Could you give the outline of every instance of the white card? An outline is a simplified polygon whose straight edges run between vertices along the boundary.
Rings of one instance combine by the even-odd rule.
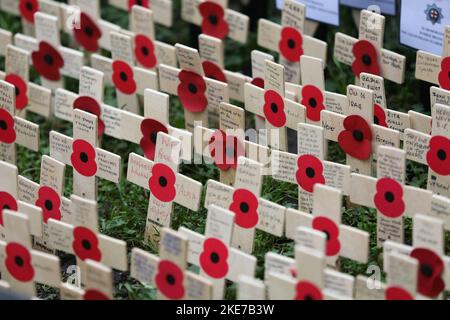
[[[339,0],[296,0],[306,5],[306,18],[309,19],[337,26],[339,25]],[[277,0],[276,5],[278,9],[282,10],[284,4],[284,0]]]
[[[361,9],[368,9],[370,5],[371,6],[378,6],[383,14],[394,15],[396,14],[396,7],[395,0],[340,0],[340,3],[343,5]]]

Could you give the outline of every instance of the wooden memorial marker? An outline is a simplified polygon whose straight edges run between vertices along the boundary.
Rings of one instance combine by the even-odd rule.
[[[128,164],[127,180],[147,190],[150,190],[150,194],[147,217],[145,235],[145,239],[157,247],[160,237],[160,232],[161,226],[170,228],[173,204],[176,203],[196,212],[199,208],[201,199],[202,188],[202,184],[179,173],[178,172],[180,161],[181,141],[162,132],[158,132],[157,135],[155,157],[154,161],[149,160],[134,153],[130,153]]]
[[[324,139],[324,129],[310,124],[298,123],[298,154],[295,154],[273,150],[271,154],[272,174],[273,179],[296,184],[299,186],[298,206],[300,211],[307,212],[311,212],[313,208],[313,188],[316,183],[321,184],[325,184],[336,188],[342,190],[344,195],[348,195],[350,190],[350,166],[340,164],[325,160],[327,156],[327,146]]]
[[[212,298],[212,283],[204,277],[195,274],[187,270],[188,246],[188,238],[180,233],[168,228],[162,228],[159,253],[159,257],[137,248],[133,248],[131,258],[131,276],[143,283],[155,286],[158,290],[158,299],[182,300],[208,300]]]
[[[55,131],[50,131],[50,156],[53,158],[73,167],[73,193],[78,196],[93,200],[97,200],[97,177],[116,183],[120,181],[121,165],[121,157],[98,147],[98,140],[97,117],[79,109],[75,109],[73,113],[73,139]]]
[[[275,149],[283,150],[287,150],[287,128],[297,130],[298,123],[305,122],[305,117],[306,111],[305,107],[292,100],[285,98],[285,76],[284,67],[266,59],[265,65],[264,89],[250,83],[245,84],[245,109],[252,113],[265,118],[266,122],[267,135],[268,145]]]
[[[135,8],[142,9],[146,9],[151,8],[154,14],[154,18],[155,22],[161,25],[168,27],[172,27],[173,17],[173,4],[172,0],[112,0],[108,0],[109,4],[118,8],[129,11],[133,16],[133,11]]]
[[[359,34],[359,38],[357,39],[339,32],[336,33],[335,38],[334,57],[340,62],[352,67],[352,71],[358,81],[362,72],[368,73],[381,76],[386,79],[394,82],[400,84],[404,83],[405,71],[406,57],[383,48],[385,21],[385,17],[369,10],[362,10],[360,15]]]
[[[292,0],[285,0],[281,20],[281,27],[280,25],[266,19],[260,19],[258,23],[258,36],[257,41],[258,45],[269,50],[280,53],[280,62],[285,68],[285,76],[287,81],[296,84],[300,83],[300,60],[303,55],[312,56],[327,62],[327,43],[304,34],[306,6],[298,1]]]
[[[237,300],[266,300],[266,288],[265,283],[261,280],[245,275],[241,275],[238,279],[237,284]]]
[[[200,267],[200,275],[211,281],[213,287],[212,298],[216,300],[224,298],[226,280],[237,282],[240,276],[246,275],[251,277],[255,274],[257,259],[253,256],[245,253],[241,251],[230,247],[234,224],[234,214],[227,210],[211,205],[208,209],[208,215],[206,225],[205,234],[202,235],[184,227],[180,227],[178,232],[189,240],[188,249],[188,262],[196,266]]]
[[[219,107],[221,102],[228,102],[229,100],[227,84],[222,82],[205,77],[200,56],[197,50],[191,48],[180,44],[175,44],[177,57],[181,69],[161,64],[159,67],[159,82],[161,91],[178,96],[185,112],[185,117],[186,129],[192,132],[196,125],[213,128],[218,126],[219,118]]]
[[[258,229],[277,236],[283,236],[284,221],[286,209],[284,207],[269,201],[261,197],[262,179],[262,169],[263,165],[248,158],[240,157],[238,159],[234,187],[229,186],[213,180],[208,180],[205,202],[206,209],[212,204],[225,208],[231,211],[235,214],[235,225],[231,245],[247,253],[253,252],[256,229]]]

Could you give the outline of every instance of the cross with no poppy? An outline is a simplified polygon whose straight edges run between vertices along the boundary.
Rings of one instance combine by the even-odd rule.
[[[360,15],[359,32],[359,38],[357,39],[339,32],[335,33],[335,38],[334,57],[340,62],[352,67],[352,71],[358,81],[362,72],[368,73],[381,76],[386,79],[394,82],[400,84],[404,83],[406,57],[383,48],[385,20],[384,16],[368,10],[362,10]]]
[[[161,239],[159,245],[159,256],[147,252],[138,248],[133,248],[131,256],[131,263],[130,272],[132,277],[138,280],[142,283],[154,286],[158,289],[158,299],[165,300],[208,300],[212,298],[212,283],[204,277],[193,273],[187,270],[188,246],[188,238],[184,235],[169,228],[162,228],[161,233]]]
[[[300,84],[300,62],[303,55],[319,58],[323,61],[327,61],[327,43],[304,34],[305,22],[306,6],[298,1],[292,0],[285,0],[281,20],[281,25],[275,23],[266,19],[260,19],[258,23],[258,36],[257,41],[258,45],[262,47],[280,54],[280,62],[285,68],[286,78],[287,82]]]
[[[266,287],[264,281],[250,276],[244,275],[238,276],[236,295],[236,300],[266,300]]]
[[[181,141],[161,131],[157,133],[156,148],[154,161],[149,160],[134,153],[130,153],[128,163],[127,180],[145,189],[150,191],[145,234],[145,239],[150,242],[156,247],[159,242],[161,227],[170,227],[171,221],[173,204],[176,203],[184,207],[193,211],[198,211],[201,199],[202,184],[179,173]]]
[[[144,11],[142,10],[152,11],[154,15],[154,21],[159,24],[166,27],[171,27],[173,22],[173,0],[108,0],[109,4],[116,7],[130,12],[132,18],[135,9]]]
[[[186,237],[189,241],[187,259],[190,264],[200,267],[200,275],[210,281],[213,285],[212,298],[216,300],[223,299],[226,285],[226,280],[233,282],[237,282],[240,276],[248,276],[253,277],[255,273],[257,261],[255,257],[242,251],[230,247],[233,232],[235,215],[232,212],[212,204],[208,208],[208,214],[206,222],[206,227],[204,235],[198,233],[184,227],[180,227],[178,232]]]

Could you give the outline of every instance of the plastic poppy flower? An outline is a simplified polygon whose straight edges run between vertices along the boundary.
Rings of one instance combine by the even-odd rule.
[[[229,29],[227,21],[225,19],[225,12],[221,5],[211,1],[203,1],[198,7],[200,13],[202,17],[202,21],[201,25],[202,29],[202,33],[211,36],[221,39],[223,39],[228,35]]]
[[[0,225],[4,226],[3,225],[3,210],[8,210],[17,211],[18,209],[17,201],[16,200],[13,196],[6,192],[2,191],[1,193],[0,191]]]
[[[43,219],[44,223],[47,223],[48,219],[61,220],[61,210],[60,212],[61,201],[60,196],[53,188],[45,186],[41,186],[38,192],[38,199],[35,204],[42,209],[43,215]]]
[[[284,27],[281,32],[281,38],[279,42],[279,51],[283,57],[287,60],[291,62],[299,62],[300,58],[303,54],[303,38],[300,32],[295,29],[296,28],[290,27]]]
[[[80,18],[80,27],[73,29],[75,38],[79,45],[87,51],[92,52],[96,52],[99,48],[99,40],[102,36],[102,32],[95,22],[88,15],[81,11]]]
[[[447,57],[442,60],[441,65],[441,70],[438,76],[439,83],[440,87],[446,90],[450,90],[450,57]]]
[[[297,283],[296,288],[296,295],[295,300],[323,300],[323,296],[321,291],[317,286],[312,283],[308,281],[301,281]]]
[[[9,83],[15,86],[15,92],[16,100],[15,105],[16,109],[21,110],[25,108],[28,104],[27,87],[27,85],[24,80],[20,77],[14,74],[8,74],[5,78],[4,80]]]
[[[97,171],[96,155],[96,151],[91,145],[91,144],[84,140],[78,139],[79,140],[74,140],[72,148],[73,150],[71,157],[71,162],[74,169],[80,174],[87,177],[90,177],[95,175]]]
[[[251,84],[263,89],[264,89],[264,86],[265,82],[263,78],[259,77],[254,77],[256,78],[252,79]]]
[[[20,0],[19,5],[19,9],[21,17],[22,17],[27,21],[31,23],[34,23],[34,14],[39,11],[39,4],[38,0]]]
[[[372,148],[371,144],[372,142],[372,134],[370,125],[366,121],[365,119],[358,115],[351,115],[346,117],[343,124],[345,129],[339,134],[338,138],[338,142],[342,149],[348,154],[353,157],[361,160],[365,160],[369,159],[371,154]]]
[[[97,116],[98,122],[98,135],[101,136],[103,135],[105,129],[105,125],[102,119],[101,118],[101,108],[99,104],[94,98],[87,96],[80,96],[74,101],[73,106],[74,109],[79,109],[89,113]]]
[[[128,0],[128,10],[131,11],[131,10],[134,5],[138,5],[143,7],[148,8],[150,7],[150,1],[148,0]]]
[[[170,261],[166,260],[161,260],[158,265],[158,272],[155,279],[156,284],[159,291],[166,297],[173,300],[177,300],[183,298],[185,294],[184,283],[184,277],[183,272],[177,265]]]
[[[312,228],[316,230],[324,232],[326,236],[326,256],[334,256],[340,252],[341,246],[339,239],[339,228],[334,221],[326,217],[320,216],[314,218],[312,224]]]
[[[265,101],[263,109],[266,120],[275,127],[280,128],[278,127],[283,127],[286,123],[286,115],[284,111],[284,100],[277,92],[272,90],[265,91],[264,97]]]
[[[255,195],[251,192],[245,189],[236,189],[233,194],[233,200],[229,208],[229,210],[235,213],[235,223],[239,226],[243,228],[248,229],[255,227],[257,225],[259,218],[258,211],[257,213],[259,203]]]
[[[137,88],[137,85],[134,79],[134,72],[131,66],[125,62],[120,60],[116,60],[118,61],[114,61],[112,65],[113,73],[112,79],[114,84],[119,91],[125,94],[130,95],[136,92]]]
[[[388,126],[387,122],[386,113],[384,109],[379,105],[378,104],[374,104],[374,124],[385,127],[387,128]]]
[[[152,194],[159,200],[163,202],[170,202],[174,200],[176,196],[175,181],[176,183],[176,176],[172,169],[166,165],[161,163],[156,163],[158,164],[154,164],[151,170],[152,174],[149,180],[149,187]]]
[[[202,64],[203,69],[206,77],[215,80],[225,83],[227,83],[227,80],[225,75],[221,68],[214,63],[209,61],[204,61]]]
[[[8,271],[11,276],[15,279],[21,282],[27,282],[31,281],[34,277],[35,273],[34,269],[31,263],[32,259],[31,255],[28,249],[21,244],[12,242],[6,245],[6,257],[5,264]]]
[[[311,85],[306,85],[302,87],[302,97],[301,104],[306,107],[306,115],[309,120],[314,121],[320,121],[321,111],[325,109],[324,104],[323,106],[324,98],[321,90],[315,86]]]
[[[429,150],[426,156],[427,162],[430,168],[435,172],[440,175],[446,176],[450,175],[450,140],[443,136],[435,136],[430,139],[429,146]]]
[[[370,42],[366,40],[358,40],[354,45],[352,50],[355,58],[354,62],[352,64],[352,71],[355,76],[359,78],[360,73],[364,72],[376,75],[380,75],[380,69],[378,61],[378,55],[377,50],[374,45]]]
[[[228,273],[229,268],[227,260],[229,255],[227,246],[220,240],[215,238],[209,238],[204,241],[203,246],[203,250],[199,257],[201,269],[209,276],[216,279],[221,279],[225,277]]]
[[[45,41],[40,41],[38,51],[32,52],[32,59],[33,65],[39,75],[50,81],[58,81],[61,77],[60,69],[64,66],[64,61],[61,55],[52,45]]]
[[[418,284],[418,292],[423,295],[429,297],[433,298],[438,296],[445,288],[445,284],[442,279],[442,275],[444,271],[444,264],[441,258],[431,250],[423,248],[415,248],[410,254],[410,256],[417,259],[419,263]]]
[[[138,62],[143,66],[150,69],[155,67],[157,63],[157,59],[154,50],[154,45],[152,40],[148,37],[144,35],[140,34],[135,36],[134,40],[135,42],[135,55]]]
[[[245,156],[245,149],[237,137],[233,136],[227,136],[225,132],[221,130],[216,130],[212,136],[209,142],[209,147],[210,153],[213,158],[215,164],[220,170],[225,171],[231,168],[236,169],[239,156]]]
[[[95,301],[110,300],[110,299],[108,296],[101,292],[97,290],[93,289],[90,289],[85,292],[84,297],[83,295],[84,300],[91,300]]]
[[[374,199],[375,206],[380,213],[387,217],[392,218],[396,218],[402,216],[405,210],[405,203],[403,200],[403,189],[399,182],[393,179],[389,178],[382,178],[377,181],[376,186],[376,193]]]
[[[195,113],[202,112],[207,108],[208,102],[205,94],[206,90],[206,84],[202,76],[190,71],[182,70],[179,74],[179,78],[180,82],[177,89],[177,93],[180,100],[184,108],[190,111]]]
[[[168,130],[166,126],[158,121],[153,119],[146,119],[141,122],[140,130],[141,128],[142,137],[140,141],[140,146],[143,151],[146,158],[152,160],[154,160],[156,145],[158,132],[163,132],[167,134]]]
[[[409,292],[404,289],[400,287],[390,287],[386,289],[385,294],[385,299],[388,300],[414,300],[414,298]]]
[[[10,144],[16,141],[16,133],[14,128],[15,124],[15,121],[13,117],[8,111],[4,109],[0,109],[0,142],[7,144]]]
[[[316,157],[312,155],[303,155],[298,158],[297,163],[297,167],[296,178],[297,182],[301,187],[304,190],[311,193],[313,192],[313,188],[316,183],[325,184],[325,179],[323,175],[323,165],[321,161]]]
[[[73,235],[74,239],[72,243],[72,248],[76,256],[83,261],[87,259],[90,259],[97,262],[101,261],[102,255],[101,251],[99,249],[99,241],[96,234],[88,228],[79,226],[74,228]]]

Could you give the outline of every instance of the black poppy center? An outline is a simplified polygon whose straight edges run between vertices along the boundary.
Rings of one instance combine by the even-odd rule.
[[[122,81],[126,82],[128,79],[128,77],[126,73],[124,72],[120,72],[120,77]]]
[[[272,103],[271,105],[271,109],[273,113],[277,113],[278,111],[278,107],[276,103]]]
[[[296,43],[295,40],[291,39],[290,38],[287,42],[287,44],[290,49],[294,49],[296,47]]]
[[[440,149],[439,151],[438,149],[437,156],[439,159],[439,160],[443,161],[446,160],[447,156],[445,151],[442,149]]]
[[[27,1],[25,5],[26,9],[29,11],[33,11],[33,4],[31,2]]]
[[[312,178],[314,178],[315,174],[315,170],[313,168],[309,167],[306,169],[306,173],[307,177]]]
[[[16,256],[14,260],[16,265],[20,267],[22,267],[24,265],[24,261],[22,257],[18,256]]]
[[[135,3],[136,4],[142,6],[142,0],[136,0]]]
[[[148,56],[149,54],[149,49],[145,46],[144,45],[141,49],[141,51],[144,56]]]
[[[359,130],[355,130],[353,133],[353,137],[356,141],[360,142],[361,141],[364,139],[364,135],[363,135],[362,131]]]
[[[450,72],[449,70],[448,76],[450,79]]]
[[[211,24],[213,25],[217,25],[218,23],[218,17],[215,15],[209,15],[208,19]]]
[[[166,276],[166,280],[169,285],[174,285],[176,281],[175,282],[175,277],[171,274],[169,274]]]
[[[0,120],[0,129],[5,130],[7,129],[7,124],[4,120]]]
[[[393,202],[395,198],[393,193],[389,191],[385,193],[385,200],[390,203],[392,203]]]
[[[159,183],[161,187],[166,187],[168,183],[166,178],[164,177],[160,177],[159,179]]]
[[[309,294],[308,294],[304,296],[304,300],[315,300],[313,296]]]
[[[328,231],[324,230],[323,231],[325,234],[327,242],[330,238],[330,235]]]
[[[423,264],[420,266],[420,270],[423,275],[428,278],[432,276],[433,272],[433,268],[429,265],[427,264]]]
[[[310,97],[309,102],[310,107],[315,108],[317,106],[317,102],[316,99],[312,98],[311,99]]]
[[[88,26],[87,25],[84,29],[84,33],[89,37],[92,37],[94,32],[92,27]]]
[[[88,161],[88,156],[85,152],[81,152],[80,155],[80,159],[83,163],[87,163]]]
[[[83,241],[82,239],[82,247],[86,250],[90,250],[91,248],[91,244],[88,240],[84,239]]]
[[[210,256],[211,263],[212,261],[215,265],[216,264],[218,263],[220,259],[219,255],[216,252],[212,252]]]
[[[49,54],[47,54],[44,56],[44,60],[47,65],[53,65],[54,61],[53,57]]]
[[[371,65],[371,60],[372,60],[370,56],[366,54],[364,54],[362,58],[362,61],[364,65],[369,66]]]
[[[248,203],[244,202],[243,201],[240,205],[240,209],[242,213],[247,213],[249,211],[249,207]]]
[[[191,82],[188,86],[188,90],[193,94],[196,94],[197,93],[197,89],[196,85],[195,85],[192,83]]]
[[[157,140],[157,132],[152,132],[150,135],[150,139],[152,143],[156,144]]]
[[[20,95],[20,90],[16,85],[15,87],[15,93],[16,97]]]
[[[379,123],[379,118],[376,116],[374,116],[374,122],[377,126]]]
[[[46,200],[44,204],[45,208],[50,211],[51,210],[53,209],[53,205],[51,201],[50,200]]]
[[[3,208],[3,210],[8,210],[11,208],[7,205],[4,205]]]

